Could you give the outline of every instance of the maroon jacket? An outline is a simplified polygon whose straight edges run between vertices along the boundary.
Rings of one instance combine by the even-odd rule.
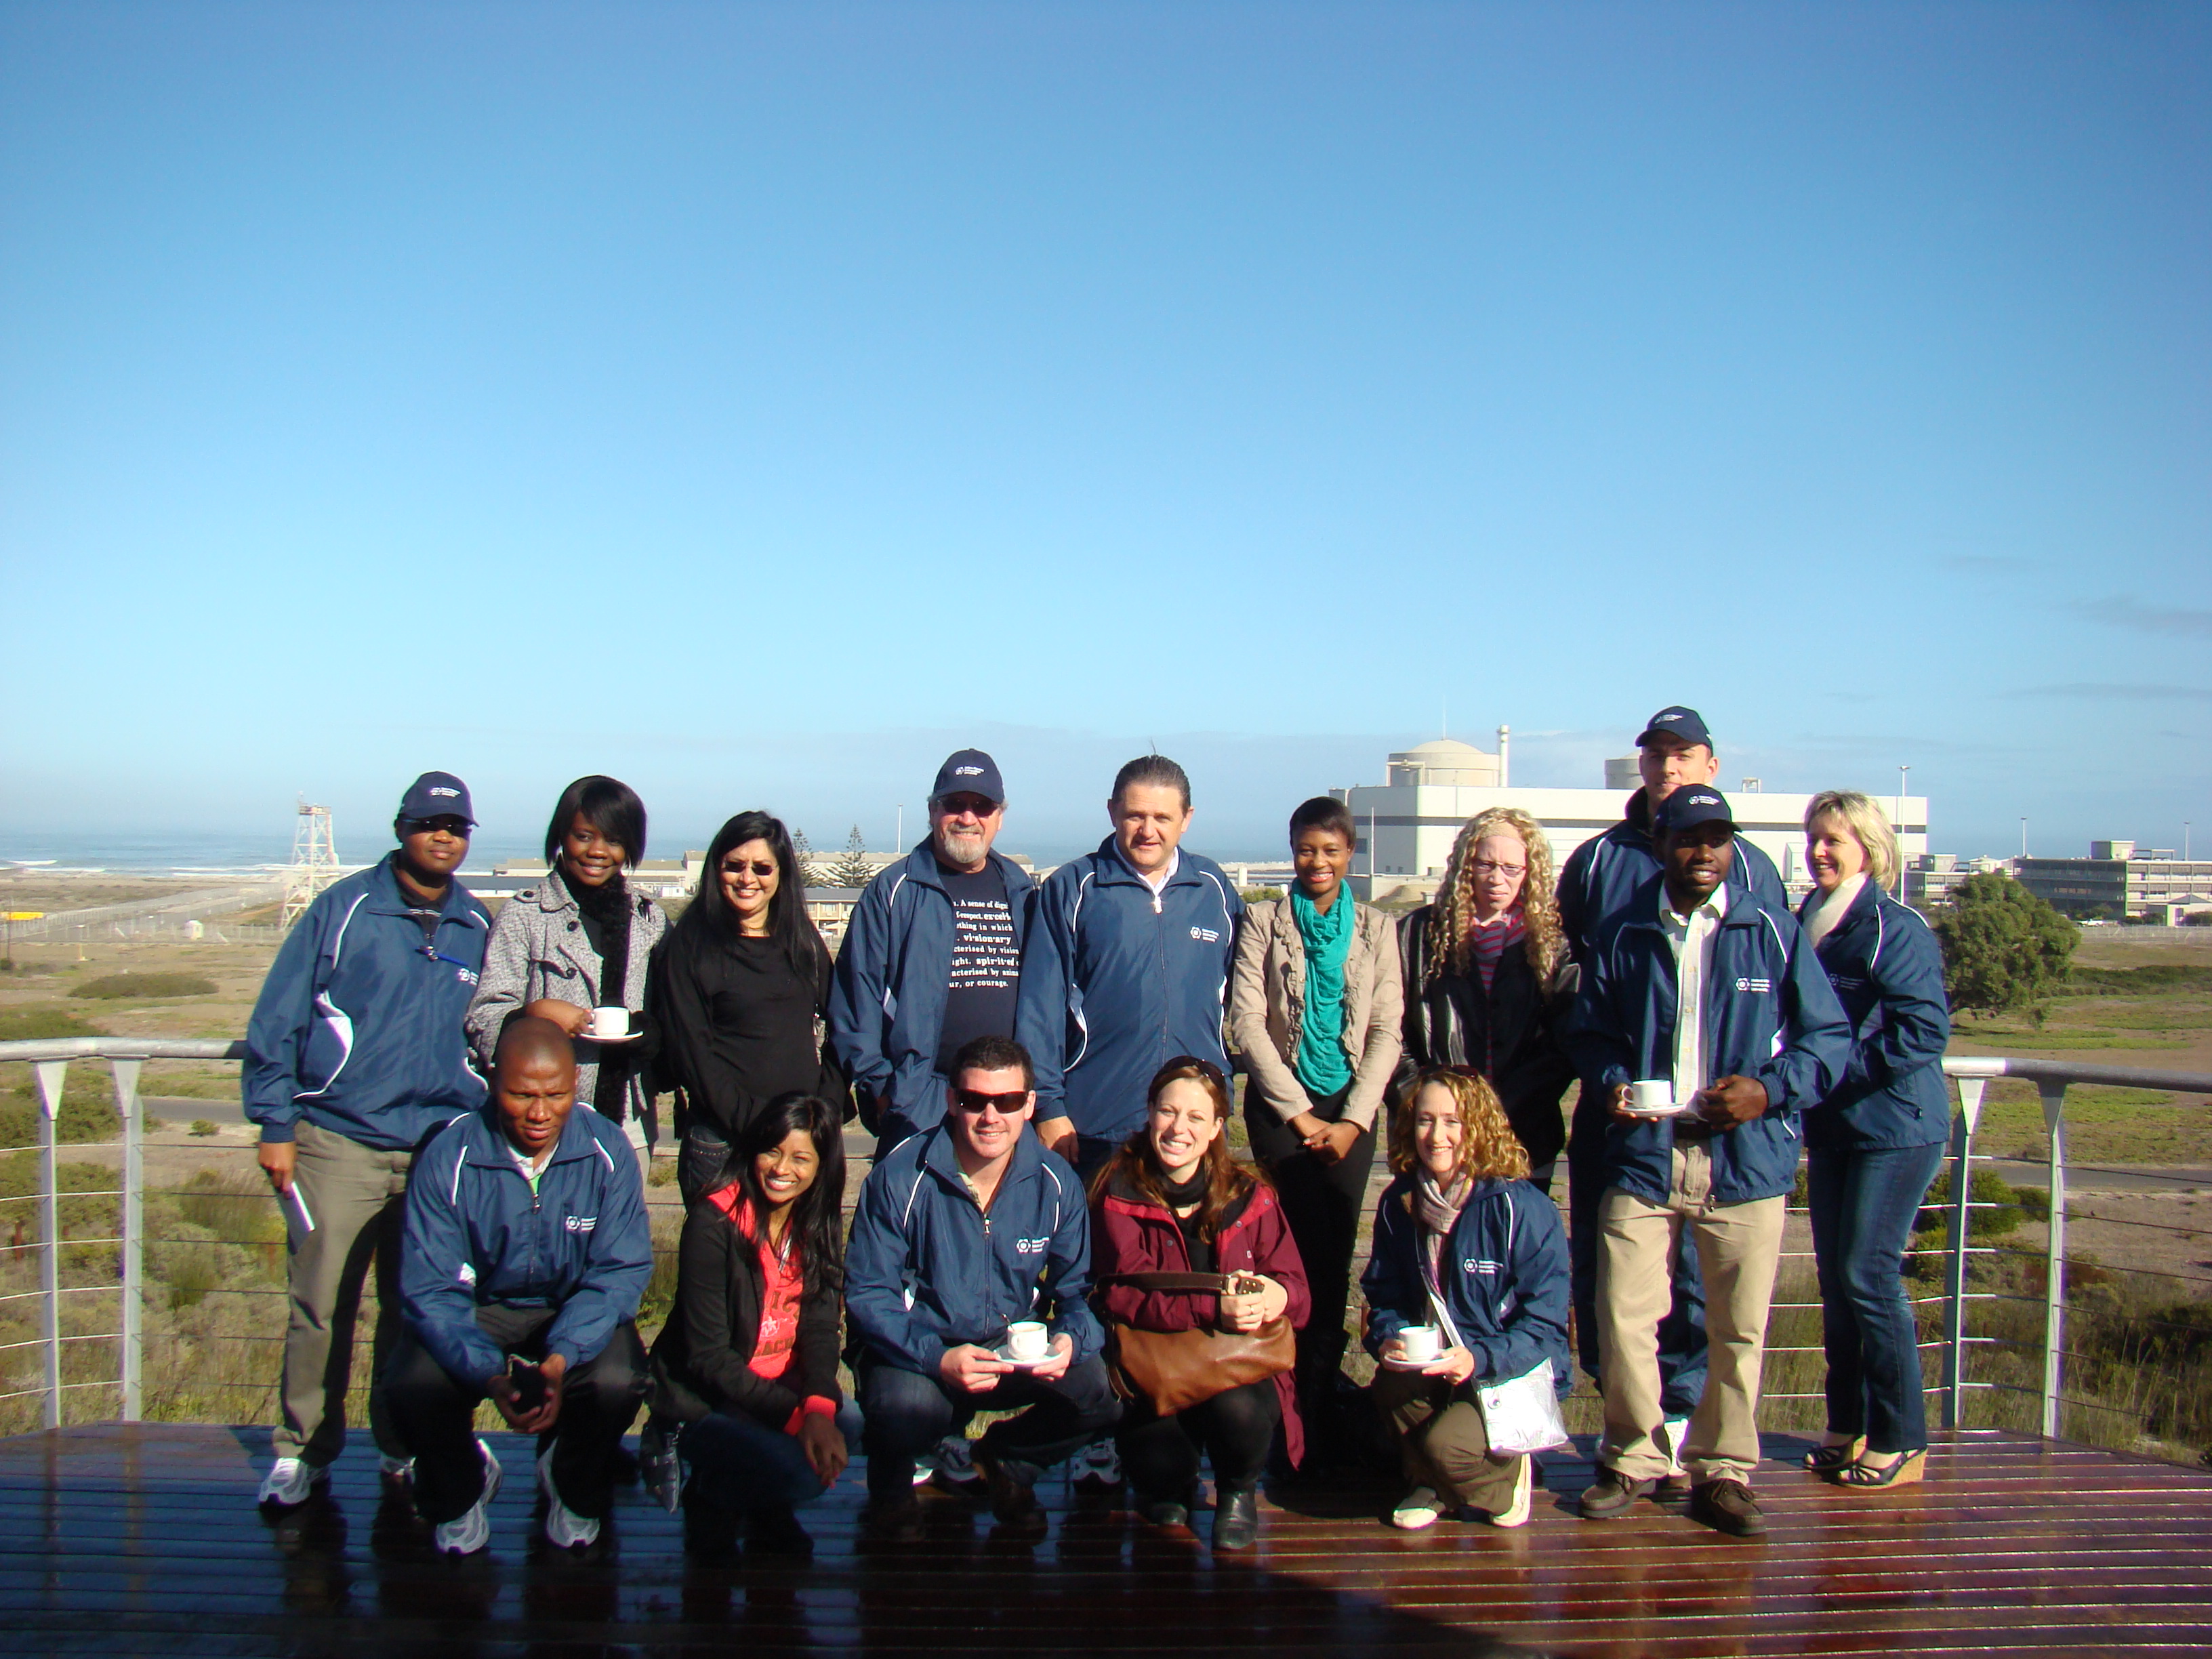
[[[1118,1178],[1093,1201],[1091,1255],[1095,1299],[1102,1316],[1146,1329],[1171,1333],[1213,1324],[1218,1312],[1217,1297],[1196,1292],[1149,1292],[1106,1282],[1109,1275],[1156,1272],[1188,1273],[1193,1267],[1173,1213]],[[1277,1195],[1264,1182],[1229,1207],[1215,1240],[1215,1272],[1261,1273],[1283,1285],[1287,1294],[1286,1317],[1296,1328],[1306,1324],[1311,1306],[1306,1275]],[[1304,1433],[1297,1408],[1294,1377],[1287,1371],[1275,1376],[1288,1454],[1294,1466],[1303,1459]]]

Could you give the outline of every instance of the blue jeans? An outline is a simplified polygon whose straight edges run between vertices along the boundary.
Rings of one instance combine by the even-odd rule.
[[[1824,1311],[1828,1430],[1835,1434],[1867,1436],[1868,1450],[1883,1454],[1922,1449],[1926,1444],[1925,1413],[1915,1322],[1901,1279],[1902,1257],[1913,1218],[1946,1155],[1945,1145],[1866,1149],[1809,1149],[1808,1201]]]
[[[680,1435],[681,1453],[692,1469],[690,1493],[714,1508],[746,1516],[793,1510],[823,1495],[824,1489],[806,1458],[798,1437],[771,1427],[746,1413],[716,1412],[684,1425]],[[857,1408],[849,1401],[841,1407],[836,1421],[849,1443],[858,1439],[861,1426]]]
[[[1596,1285],[1601,1200],[1610,1182],[1606,1159],[1608,1117],[1587,1086],[1574,1114],[1573,1132],[1568,1149],[1568,1208],[1571,1284],[1579,1363],[1586,1374],[1601,1384]],[[1691,1228],[1681,1229],[1671,1268],[1673,1304],[1658,1328],[1657,1345],[1662,1412],[1670,1419],[1692,1416],[1704,1392],[1708,1369],[1703,1279]]]
[[[1008,1374],[989,1392],[974,1395],[957,1390],[941,1380],[867,1358],[861,1362],[860,1384],[869,1492],[887,1494],[911,1489],[915,1458],[932,1449],[947,1434],[962,1431],[977,1411],[1019,1411],[1019,1415],[996,1422],[984,1433],[977,1449],[997,1461],[1015,1480],[1033,1484],[1042,1467],[1062,1461],[1103,1436],[1119,1419],[1120,1403],[1112,1392],[1103,1359],[1094,1355],[1049,1382],[1021,1371]]]

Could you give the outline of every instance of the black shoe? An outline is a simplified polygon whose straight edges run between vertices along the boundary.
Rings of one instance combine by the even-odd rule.
[[[1766,1531],[1766,1522],[1750,1486],[1735,1479],[1723,1479],[1697,1483],[1692,1489],[1688,1510],[1690,1518],[1735,1536],[1755,1536]]]
[[[1048,1526],[1046,1516],[1039,1505],[1031,1486],[1012,1474],[998,1459],[979,1450],[975,1458],[975,1468],[984,1479],[994,1517],[1004,1525],[1018,1532],[1042,1534]]]
[[[1595,1480],[1581,1495],[1578,1511],[1583,1519],[1610,1520],[1624,1516],[1638,1499],[1652,1494],[1657,1483],[1650,1480],[1632,1480],[1610,1468],[1601,1468]]]
[[[922,1536],[921,1504],[911,1486],[894,1491],[872,1494],[862,1516],[862,1529],[868,1539],[886,1543],[911,1543]]]
[[[757,1555],[811,1559],[815,1550],[815,1540],[789,1509],[758,1513],[750,1518],[745,1529],[745,1551],[748,1557]]]
[[[702,1502],[687,1482],[682,1498],[684,1548],[687,1555],[702,1562],[720,1562],[732,1559],[736,1553],[741,1518],[735,1513]]]
[[[1139,1517],[1150,1525],[1161,1528],[1187,1528],[1190,1525],[1191,1504],[1187,1495],[1171,1498],[1157,1498],[1139,1493],[1135,1508]]]
[[[1250,1487],[1234,1488],[1222,1487],[1217,1490],[1216,1518],[1212,1541],[1216,1551],[1233,1552],[1250,1549],[1256,1542],[1259,1523],[1256,1491]]]

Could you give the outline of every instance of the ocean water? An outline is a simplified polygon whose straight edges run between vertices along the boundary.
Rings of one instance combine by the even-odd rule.
[[[0,868],[17,864],[142,875],[228,875],[256,873],[291,862],[292,847],[288,837],[185,831],[141,834],[44,835],[0,830]],[[471,869],[488,869],[495,860],[529,857],[541,849],[526,843],[481,837],[473,842],[466,863]],[[341,861],[350,866],[380,857],[392,845],[387,836],[350,842],[341,836],[337,849]]]

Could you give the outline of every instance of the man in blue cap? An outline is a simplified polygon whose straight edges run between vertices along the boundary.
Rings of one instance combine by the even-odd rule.
[[[410,1457],[391,1421],[380,1387],[386,1357],[401,1327],[398,1275],[404,1192],[413,1153],[450,1120],[483,1107],[486,1084],[471,1066],[461,1020],[477,982],[490,921],[455,875],[475,823],[468,788],[451,773],[422,774],[405,792],[393,826],[399,845],[376,865],[339,881],[318,896],[283,943],[261,989],[248,1029],[242,1080],[246,1116],[260,1127],[259,1162],[286,1209],[291,1239],[280,1423],[272,1437],[276,1459],[259,1492],[261,1503],[286,1507],[305,1501],[343,1448],[354,1327],[372,1253],[377,1273],[379,1312],[374,1334],[369,1418],[388,1478],[405,1479]]]
[[[951,1057],[974,1037],[1013,1036],[1022,956],[1036,888],[1030,873],[992,849],[1004,822],[1006,793],[994,757],[978,749],[963,749],[945,759],[928,798],[929,834],[907,857],[877,873],[856,905],[838,953],[828,1017],[836,1054],[854,1086],[864,1124],[878,1134],[878,1156],[944,1121]],[[980,1486],[965,1436],[952,1435],[917,1469],[917,1479],[962,1491]]]
[[[1622,823],[1577,848],[1560,872],[1558,908],[1571,955],[1577,963],[1588,963],[1601,930],[1625,911],[1635,892],[1660,872],[1652,817],[1680,787],[1713,784],[1720,767],[1711,733],[1698,711],[1675,704],[1654,713],[1637,740],[1641,787],[1628,799]],[[1598,1204],[1603,1188],[1609,1096],[1585,1077],[1574,1115],[1568,1152],[1570,1244],[1577,1346],[1582,1368],[1601,1384],[1596,1293]],[[1658,1342],[1670,1447],[1678,1452],[1690,1413],[1704,1389],[1706,1358],[1703,1290],[1696,1256],[1686,1243],[1674,1262],[1673,1304],[1660,1329]],[[1753,844],[1739,837],[1733,842],[1732,876],[1779,913],[1788,909],[1784,889],[1771,860]],[[1677,1471],[1662,1489],[1669,1500],[1686,1498],[1687,1479]]]
[[[1850,1060],[1851,1028],[1818,959],[1789,910],[1735,879],[1736,828],[1727,800],[1706,784],[1674,790],[1651,820],[1662,868],[1601,930],[1586,961],[1565,1037],[1580,1070],[1606,1102],[1609,1118],[1598,1220],[1598,1325],[1604,1417],[1597,1479],[1579,1500],[1585,1519],[1614,1519],[1650,1495],[1678,1464],[1688,1472],[1691,1516],[1726,1533],[1749,1536],[1765,1526],[1748,1479],[1760,1456],[1756,1418],[1765,1331],[1801,1144],[1796,1119],[1839,1081]],[[1680,1443],[1668,1431],[1656,1340],[1670,1302],[1670,1267],[1683,1238],[1694,1244],[1705,1284],[1710,1365]]]

